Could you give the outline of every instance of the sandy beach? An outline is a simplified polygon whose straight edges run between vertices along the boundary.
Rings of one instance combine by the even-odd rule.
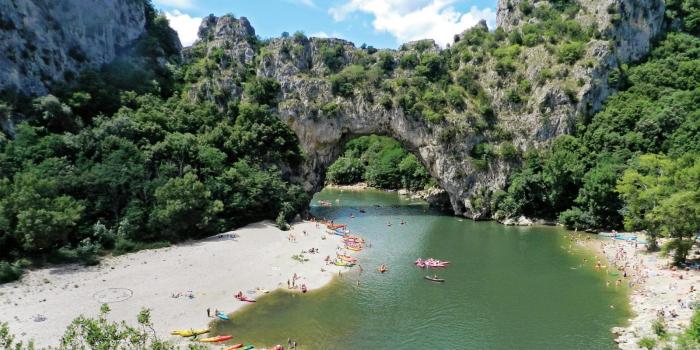
[[[595,250],[599,256],[605,257],[602,264],[610,264],[607,268],[611,271],[618,271],[619,275],[615,277],[622,283],[631,287],[630,300],[630,307],[633,314],[626,326],[613,328],[619,348],[625,350],[635,350],[643,349],[637,345],[638,341],[645,337],[656,337],[652,329],[652,323],[661,316],[665,319],[666,328],[669,333],[679,333],[685,330],[688,326],[693,313],[690,304],[696,301],[698,296],[696,288],[700,287],[700,272],[696,270],[684,270],[671,268],[671,257],[664,257],[658,252],[647,252],[646,246],[635,242],[604,238],[599,240],[587,240],[587,245]],[[611,280],[609,285],[613,287],[617,280]],[[692,252],[688,258],[696,256]]]
[[[111,309],[110,319],[135,323],[137,313],[144,307],[150,309],[155,327],[161,338],[177,340],[168,333],[175,329],[205,328],[212,319],[207,317],[207,307],[213,314],[215,309],[230,313],[247,304],[233,298],[234,293],[241,291],[247,296],[255,298],[261,294],[256,288],[271,290],[286,287],[295,273],[300,277],[295,283],[297,288],[304,283],[310,289],[321,287],[331,281],[341,268],[333,265],[326,265],[325,256],[335,257],[336,249],[342,244],[340,236],[325,234],[325,226],[310,222],[297,223],[290,231],[281,231],[272,222],[261,222],[233,231],[236,237],[232,238],[224,234],[199,241],[189,242],[162,249],[150,250],[104,259],[99,266],[91,267],[67,265],[29,271],[19,282],[0,285],[0,322],[8,322],[12,332],[23,340],[33,339],[39,347],[57,345],[65,329],[74,318],[80,315],[97,316],[101,303],[108,302]],[[292,256],[316,247],[320,253],[303,255],[310,260],[303,263],[291,258]]]

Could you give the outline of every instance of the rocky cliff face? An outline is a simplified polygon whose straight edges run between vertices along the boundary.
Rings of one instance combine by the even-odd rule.
[[[202,23],[199,42],[187,50],[189,60],[208,67],[211,75],[192,85],[189,93],[193,98],[214,100],[221,105],[242,98],[242,77],[253,69],[258,76],[277,80],[281,86],[277,109],[279,116],[297,135],[308,158],[297,179],[311,192],[319,190],[323,185],[326,168],[335,161],[347,141],[361,135],[376,134],[392,136],[415,153],[449,196],[454,213],[475,219],[489,218],[493,195],[505,186],[507,177],[518,164],[518,153],[548,144],[556,137],[569,132],[579,119],[598,110],[607,96],[614,92],[614,79],[610,78],[622,63],[641,58],[649,51],[651,40],[662,30],[664,5],[660,0],[602,0],[580,0],[575,13],[562,14],[564,26],[574,27],[570,38],[557,42],[543,34],[528,44],[526,24],[535,25],[543,20],[531,14],[539,7],[551,5],[546,1],[529,1],[524,7],[521,0],[499,0],[498,32],[487,34],[484,24],[456,36],[452,48],[440,49],[431,41],[408,43],[399,50],[368,51],[343,40],[310,38],[299,35],[274,39],[261,43],[254,38],[254,31],[245,18],[209,17]],[[572,40],[584,40],[575,57],[569,58],[563,53]],[[447,71],[446,76],[435,78],[431,69]],[[415,57],[419,66],[409,64]]]
[[[63,80],[85,68],[96,67],[112,61],[121,51],[134,43],[145,32],[146,20],[145,5],[143,0],[4,0],[0,2],[0,90],[12,90],[31,95],[46,94],[48,84],[55,80]]]

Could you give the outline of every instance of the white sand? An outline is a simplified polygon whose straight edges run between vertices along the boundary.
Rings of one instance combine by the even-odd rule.
[[[341,240],[339,236],[325,234],[325,226],[309,222],[300,223],[287,232],[279,230],[271,222],[262,222],[234,231],[240,238],[234,239],[217,237],[155,250],[149,250],[103,260],[99,266],[87,268],[73,265],[42,269],[31,271],[19,282],[0,285],[0,322],[8,322],[13,333],[23,340],[33,338],[38,346],[56,346],[65,329],[74,318],[80,315],[97,316],[101,303],[100,298],[118,299],[128,297],[123,301],[109,303],[111,310],[110,319],[127,321],[134,324],[138,312],[144,307],[150,308],[155,328],[162,338],[176,340],[168,333],[175,329],[205,328],[212,319],[206,317],[206,309],[210,307],[212,314],[216,308],[229,314],[245,304],[233,298],[234,292],[243,291],[247,296],[258,297],[247,292],[259,287],[270,290],[287,287],[287,282],[295,273],[302,277],[296,285],[306,284],[310,290],[327,284],[341,268],[325,264],[325,256],[334,257]],[[304,254],[310,261],[303,263],[293,260],[291,256],[313,247],[320,250],[320,254]],[[172,293],[192,291],[195,297],[191,299],[186,297],[172,298]],[[290,232],[296,236],[296,244],[287,240]],[[36,315],[42,315],[46,319],[39,322]],[[308,236],[303,235],[303,230],[307,230]]]

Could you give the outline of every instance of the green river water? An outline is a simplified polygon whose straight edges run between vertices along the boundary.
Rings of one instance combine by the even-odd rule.
[[[314,197],[311,210],[314,215],[349,224],[351,231],[366,238],[373,245],[357,255],[365,271],[360,274],[357,268],[336,279],[327,287],[304,294],[275,291],[233,314],[231,321],[214,324],[214,334],[234,334],[234,339],[260,347],[286,343],[288,338],[296,340],[302,349],[615,349],[610,327],[623,324],[628,315],[625,291],[605,287],[605,275],[592,270],[590,253],[576,247],[569,253],[566,231],[552,227],[508,227],[489,222],[475,222],[441,214],[429,209],[425,203],[402,198],[398,194],[371,190],[352,192],[326,189]],[[447,280],[443,285],[422,279],[426,272],[412,264],[419,257],[432,257],[452,261],[449,269],[431,270]],[[329,208],[315,206],[318,200],[332,200],[335,205]],[[389,266],[390,272],[381,275],[375,269],[383,262]],[[590,262],[580,267],[585,257]],[[358,208],[364,208],[366,213],[360,213]]]

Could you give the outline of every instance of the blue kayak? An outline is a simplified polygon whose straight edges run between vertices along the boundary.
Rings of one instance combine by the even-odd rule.
[[[224,320],[229,320],[229,317],[225,314],[222,312],[217,312],[216,315],[219,319]]]

